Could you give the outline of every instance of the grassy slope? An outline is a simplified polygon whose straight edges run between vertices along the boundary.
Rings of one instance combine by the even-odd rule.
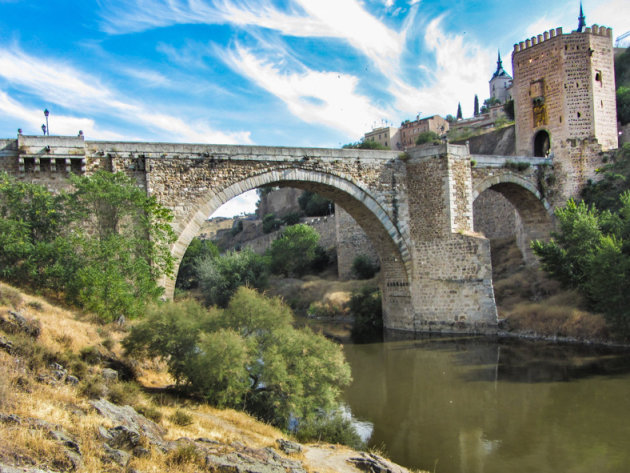
[[[58,426],[73,436],[81,447],[83,466],[77,471],[133,471],[188,472],[199,471],[199,464],[173,461],[173,452],[164,452],[152,446],[149,458],[133,458],[126,469],[103,462],[103,442],[98,433],[99,426],[110,428],[113,424],[96,413],[89,404],[90,395],[97,393],[104,364],[97,362],[88,365],[79,354],[97,354],[100,359],[113,359],[133,367],[137,382],[110,382],[106,396],[114,403],[131,405],[155,421],[166,430],[165,440],[204,438],[219,442],[229,452],[233,444],[240,443],[252,448],[277,447],[275,440],[288,437],[277,429],[258,421],[244,413],[228,409],[220,410],[201,403],[174,398],[163,388],[173,381],[157,361],[136,362],[124,359],[120,343],[127,332],[113,324],[104,326],[92,322],[89,316],[56,306],[39,297],[29,295],[0,282],[0,316],[6,316],[9,310],[18,311],[28,319],[38,321],[42,331],[37,339],[6,333],[0,328],[0,338],[12,341],[18,353],[10,354],[0,348],[0,463],[31,466],[56,470],[72,469],[62,445],[48,436],[45,431],[29,428],[26,422],[18,425],[1,421],[1,416],[13,414],[23,419],[39,419]],[[360,471],[346,463],[348,458],[358,456],[356,452],[344,446],[306,445],[302,453],[292,454],[291,458],[300,460],[307,471],[356,473]],[[61,362],[70,374],[75,374],[83,380],[77,386],[51,381],[50,361]],[[175,413],[190,416],[190,424],[180,426]]]
[[[558,282],[548,279],[540,269],[524,266],[520,252],[513,239],[492,240],[493,278],[495,293],[501,324],[508,331],[527,335],[547,337],[561,337],[578,340],[607,341],[608,333],[604,319],[601,315],[586,311],[583,297],[575,291],[562,290]]]

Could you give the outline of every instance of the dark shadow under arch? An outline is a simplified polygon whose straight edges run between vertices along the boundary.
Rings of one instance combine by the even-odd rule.
[[[535,157],[547,157],[550,152],[550,146],[551,142],[549,133],[545,130],[539,130],[534,137],[533,148],[533,152]]]

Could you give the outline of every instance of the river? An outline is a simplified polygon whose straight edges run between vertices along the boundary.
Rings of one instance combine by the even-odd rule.
[[[354,381],[345,393],[345,400],[355,419],[362,421],[362,433],[369,438],[369,445],[383,450],[393,461],[410,468],[418,468],[437,473],[626,473],[630,471],[630,353],[590,347],[516,341],[499,342],[470,337],[420,339],[358,345],[346,344],[343,349],[352,368]]]

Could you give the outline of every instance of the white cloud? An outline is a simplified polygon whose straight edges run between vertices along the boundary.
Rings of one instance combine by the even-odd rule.
[[[224,132],[213,129],[204,123],[185,120],[171,114],[156,112],[155,107],[132,101],[116,91],[108,88],[95,76],[85,73],[62,62],[57,62],[50,58],[40,59],[22,52],[15,48],[11,51],[0,48],[0,75],[13,86],[38,97],[45,103],[53,103],[69,110],[75,110],[81,114],[89,112],[117,117],[135,126],[144,127],[146,136],[158,137],[163,141],[239,144],[251,143],[250,133],[245,131],[237,132]],[[86,132],[95,127],[85,126],[83,131]],[[7,107],[16,112],[15,107]]]
[[[253,189],[242,194],[230,200],[217,209],[211,216],[211,218],[218,217],[232,217],[236,215],[253,213],[256,209],[256,205],[259,199],[259,197],[255,189]]]
[[[111,140],[120,140],[125,138],[121,135],[114,132],[100,129],[96,126],[94,120],[88,118],[74,117],[63,115],[58,115],[53,113],[49,118],[49,124],[53,134],[64,135],[77,135],[79,130],[83,131],[85,135],[92,139]],[[16,121],[16,128],[22,128],[25,134],[39,134],[42,125],[44,121],[42,110],[26,107],[12,99],[5,93],[0,90],[0,110],[5,116],[14,118]]]
[[[361,136],[373,122],[387,116],[385,112],[371,105],[369,99],[358,94],[356,90],[358,79],[354,76],[333,72],[319,72],[303,67],[303,72],[280,72],[279,66],[256,56],[249,50],[237,45],[234,50],[225,54],[224,59],[231,67],[283,101],[294,115],[309,123],[320,123],[345,132],[352,136]]]
[[[474,95],[478,93],[481,100],[488,94],[489,67],[492,63],[492,53],[483,49],[478,45],[466,40],[463,35],[449,35],[441,29],[441,17],[430,22],[426,28],[425,41],[428,50],[435,55],[435,63],[429,64],[425,60],[418,65],[430,78],[427,87],[414,88],[400,79],[393,80],[390,91],[396,98],[395,108],[409,116],[420,110],[427,114],[455,114],[457,103],[461,101],[465,115],[467,107],[471,112]]]

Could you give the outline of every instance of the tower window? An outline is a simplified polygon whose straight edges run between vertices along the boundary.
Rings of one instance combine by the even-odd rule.
[[[596,71],[595,77],[595,81],[600,83],[600,86],[602,86],[602,72],[600,71]]]

